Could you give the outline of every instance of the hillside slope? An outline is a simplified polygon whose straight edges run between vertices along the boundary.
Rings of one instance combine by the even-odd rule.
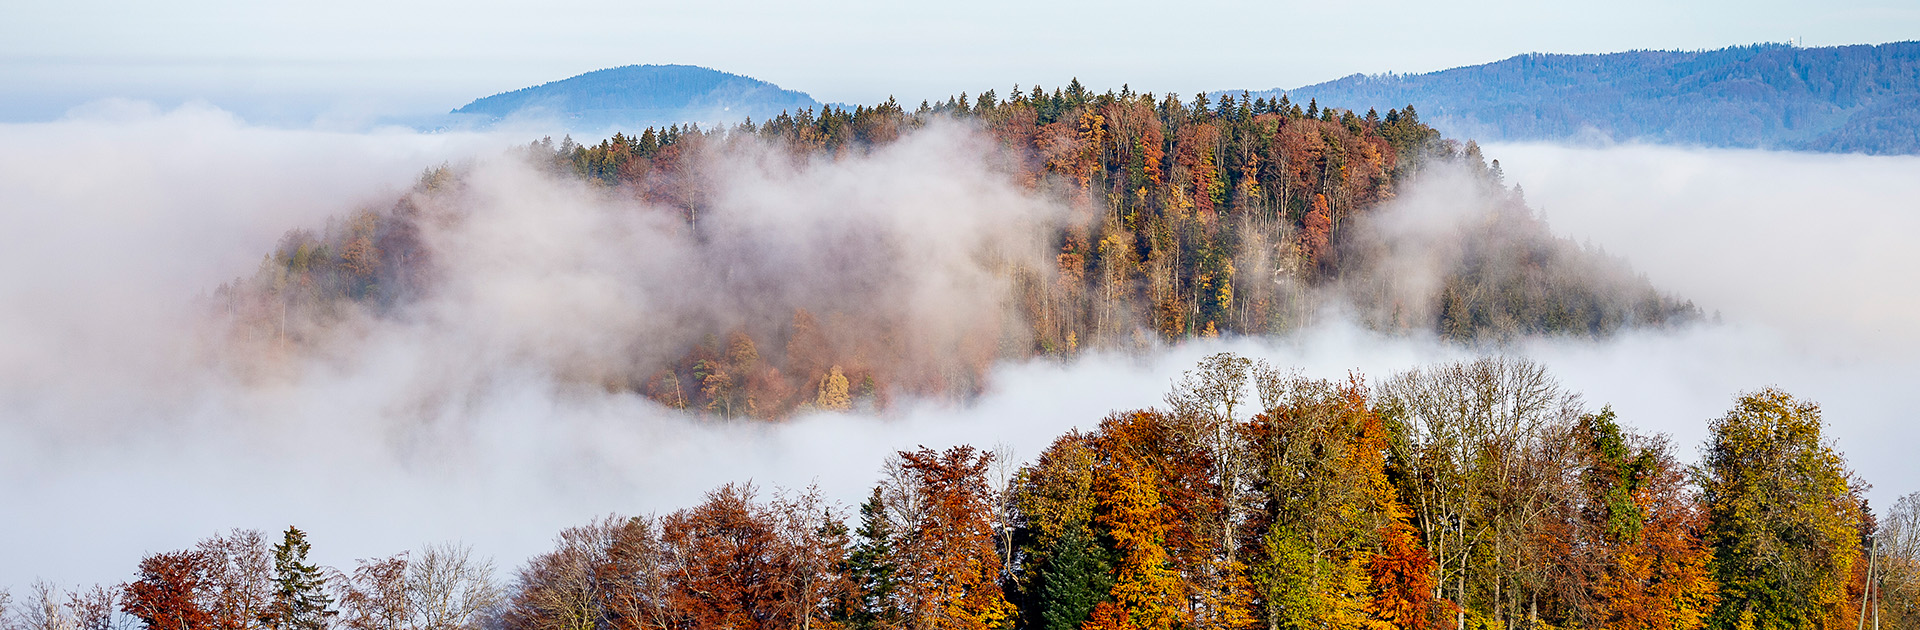
[[[576,129],[599,129],[699,122],[708,124],[734,122],[747,117],[765,119],[786,111],[819,106],[817,102],[807,94],[748,77],[687,65],[635,65],[593,71],[566,79],[477,99],[451,113],[478,117],[485,121],[498,121],[515,115],[556,119]]]
[[[1816,48],[1769,44],[1697,52],[1641,51],[1591,55],[1527,54],[1492,63],[1414,75],[1358,75],[1290,90],[1267,90],[1255,96],[1277,97],[1284,93],[1297,102],[1330,102],[1362,109],[1415,105],[1426,121],[1450,135],[1492,140],[1550,140],[1583,139],[1639,140],[1671,144],[1883,154],[1920,154],[1920,41]]]

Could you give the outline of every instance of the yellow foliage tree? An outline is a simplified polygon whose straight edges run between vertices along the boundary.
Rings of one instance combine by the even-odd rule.
[[[1162,501],[1153,469],[1129,453],[1116,453],[1114,458],[1101,472],[1096,484],[1102,510],[1097,520],[1105,527],[1120,555],[1110,601],[1099,603],[1084,628],[1088,630],[1117,630],[1121,629],[1162,630],[1175,627],[1184,621],[1179,601],[1182,585],[1178,574],[1171,568],[1165,544],[1170,513]]]
[[[851,407],[850,385],[840,366],[833,365],[821,383],[816,401],[816,405],[819,409],[831,411],[844,411]]]

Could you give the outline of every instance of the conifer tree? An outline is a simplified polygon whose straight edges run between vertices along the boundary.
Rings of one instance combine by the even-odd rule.
[[[893,627],[900,616],[892,601],[896,578],[892,547],[893,529],[887,517],[882,488],[875,487],[871,496],[860,507],[861,523],[856,532],[857,540],[848,554],[845,566],[847,577],[854,590],[852,604],[842,620],[851,629],[864,630]]]
[[[283,542],[273,548],[276,592],[267,616],[268,625],[277,630],[324,630],[328,627],[327,619],[337,613],[331,608],[332,598],[325,593],[325,578],[318,566],[308,563],[306,558],[310,548],[303,531],[290,526],[284,534]]]
[[[1039,593],[1037,608],[1040,612],[1039,626],[1040,630],[1076,630],[1085,622],[1098,604],[1107,600],[1113,585],[1109,563],[1103,556],[1108,555],[1083,527],[1068,527],[1039,572]]]

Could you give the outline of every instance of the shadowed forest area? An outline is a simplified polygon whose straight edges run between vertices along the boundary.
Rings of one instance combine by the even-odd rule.
[[[1866,487],[1826,439],[1819,407],[1772,388],[1741,395],[1711,426],[1698,466],[1683,466],[1666,437],[1636,432],[1605,406],[1594,409],[1532,361],[1499,357],[1427,366],[1376,380],[1315,380],[1227,353],[1209,356],[1174,385],[1162,408],[1114,413],[1089,432],[1069,432],[1024,465],[1009,452],[968,446],[900,451],[884,463],[868,498],[849,509],[810,489],[768,491],[745,482],[715,488],[702,503],[667,514],[610,516],[559,533],[552,549],[504,575],[466,546],[436,545],[335,570],[310,563],[305,532],[290,527],[275,546],[255,530],[217,534],[188,549],[148,555],[127,584],[70,592],[38,583],[0,614],[7,630],[457,630],[517,630],[1018,628],[1091,630],[1130,628],[1666,629],[1909,628],[1920,622],[1920,494],[1906,496],[1877,516],[1861,496]]]
[[[981,392],[994,362],[1142,349],[1196,337],[1282,334],[1348,316],[1376,330],[1490,345],[1527,335],[1605,336],[1626,327],[1672,325],[1699,317],[1692,303],[1660,292],[1618,258],[1555,236],[1475,144],[1443,139],[1409,106],[1379,114],[1266,99],[1085,91],[1077,81],[1066,87],[963,95],[908,111],[896,103],[801,110],[727,129],[653,128],[587,145],[542,139],[515,158],[591,200],[605,233],[645,232],[655,240],[619,249],[670,252],[673,261],[615,270],[613,284],[643,293],[614,330],[627,331],[554,361],[553,371],[576,383],[643,394],[667,406],[727,418],[784,418],[801,411],[882,408],[895,396],[964,398]],[[415,321],[462,274],[464,239],[435,237],[476,222],[476,166],[432,169],[390,206],[363,208],[316,231],[298,228],[285,236],[252,277],[235,279],[210,301],[227,324],[220,341],[230,362],[257,372],[287,357],[326,353],[371,321]],[[942,159],[988,173],[981,182],[955,176],[952,198],[1005,187],[1007,195],[969,207],[886,209],[885,219],[839,208],[871,202],[856,180],[844,200],[807,205],[807,192],[753,194],[762,183],[883,179],[941,133],[966,137],[941,146]],[[592,243],[580,243],[582,265],[601,264]],[[993,215],[991,210],[1025,203],[1042,209]]]

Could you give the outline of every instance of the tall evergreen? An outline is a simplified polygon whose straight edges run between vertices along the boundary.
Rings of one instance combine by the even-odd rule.
[[[1089,617],[1096,605],[1109,598],[1113,582],[1111,563],[1105,559],[1106,552],[1083,527],[1068,527],[1037,575],[1039,583],[1038,612],[1039,630],[1077,630]]]
[[[892,539],[892,527],[886,516],[881,489],[875,486],[871,497],[860,506],[861,523],[856,532],[857,539],[846,559],[847,574],[854,589],[856,602],[845,618],[847,627],[859,630],[890,627],[898,615],[892,601],[896,569],[893,562]]]
[[[307,562],[310,546],[303,531],[290,526],[284,534],[283,542],[273,548],[275,595],[266,620],[269,626],[278,630],[325,630],[328,624],[326,619],[338,613],[331,608],[332,598],[324,591],[325,579],[318,566]]]

